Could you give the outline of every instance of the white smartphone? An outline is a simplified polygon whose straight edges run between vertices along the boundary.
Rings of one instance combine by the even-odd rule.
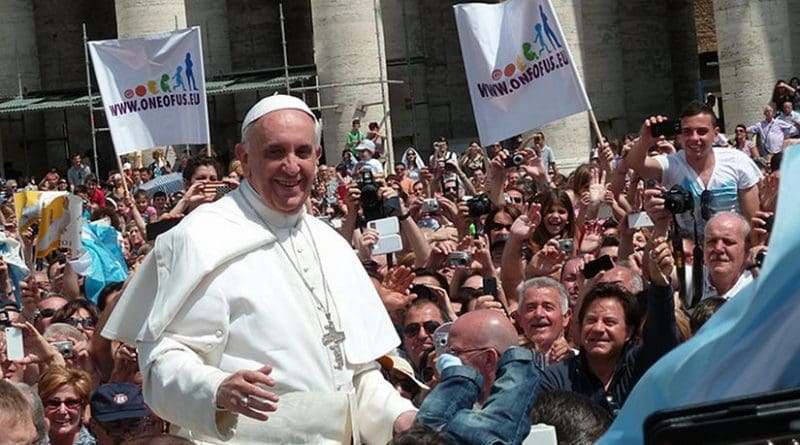
[[[378,255],[396,252],[403,250],[402,240],[399,234],[388,234],[390,235],[381,236],[378,241],[375,245],[372,251],[372,255]]]
[[[399,232],[399,221],[397,217],[390,217],[369,221],[366,227],[377,230],[381,238],[387,235],[398,234]]]
[[[5,327],[4,330],[6,338],[7,354],[7,359],[11,361],[22,360],[25,356],[23,342],[23,336],[21,328],[11,327]]]
[[[596,218],[599,219],[605,219],[610,218],[613,216],[613,212],[612,208],[609,204],[605,203],[601,203],[598,209],[598,212]]]
[[[628,227],[632,229],[640,228],[645,227],[653,227],[654,224],[649,216],[646,212],[642,211],[642,212],[633,213],[628,215]]]

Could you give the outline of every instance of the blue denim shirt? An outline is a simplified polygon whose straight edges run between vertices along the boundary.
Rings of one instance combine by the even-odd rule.
[[[535,365],[532,351],[512,346],[502,355],[498,364],[497,375],[489,396],[481,408],[473,408],[481,393],[484,381],[482,376],[475,370],[466,366],[452,366],[445,369],[442,373],[440,382],[426,398],[417,414],[416,421],[442,432],[449,443],[473,445],[518,444],[529,434],[531,426],[530,415],[539,383],[541,372]]]

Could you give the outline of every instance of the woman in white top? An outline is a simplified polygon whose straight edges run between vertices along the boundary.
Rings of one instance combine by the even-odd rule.
[[[408,147],[404,152],[401,158],[401,162],[406,166],[407,171],[406,175],[412,180],[417,181],[420,179],[420,173],[421,169],[426,167],[419,154],[413,147]]]

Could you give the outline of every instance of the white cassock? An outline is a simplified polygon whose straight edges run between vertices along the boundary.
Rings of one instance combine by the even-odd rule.
[[[415,409],[383,379],[375,360],[395,347],[400,341],[376,292],[355,254],[345,240],[325,223],[306,214],[304,209],[295,215],[284,215],[267,208],[249,184],[244,184],[219,201],[198,207],[175,228],[158,237],[155,247],[135,273],[110,318],[102,336],[137,344],[146,402],[160,416],[181,428],[180,433],[200,442],[242,444],[324,444],[355,443],[383,444],[390,440],[394,421],[400,413]],[[265,423],[215,409],[215,393],[221,381],[232,373],[244,369],[257,369],[268,363],[277,386],[269,389],[281,396],[276,410]],[[336,348],[323,345],[328,310],[338,330],[344,332],[344,369],[336,369]]]

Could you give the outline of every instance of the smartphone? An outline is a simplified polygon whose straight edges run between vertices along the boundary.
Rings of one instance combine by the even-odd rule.
[[[498,296],[497,279],[493,277],[483,277],[483,286],[484,294],[491,295],[497,300]]]
[[[7,351],[6,349],[7,359],[11,361],[22,360],[25,356],[23,342],[23,338],[22,329],[15,327],[5,327],[4,330],[6,338],[6,343]]]
[[[583,274],[585,278],[590,279],[594,277],[602,271],[606,271],[611,269],[615,266],[609,255],[604,255],[588,263],[584,267]]]
[[[651,135],[654,137],[658,137],[662,136],[669,137],[674,136],[680,134],[682,130],[680,120],[667,120],[662,122],[651,124]]]
[[[643,212],[632,213],[627,216],[628,220],[628,226],[630,229],[634,229],[646,227],[654,227],[654,224],[649,216],[646,212],[642,211]]]
[[[372,251],[372,255],[379,255],[397,252],[403,250],[403,245],[402,240],[400,235],[395,233],[395,234],[382,235],[374,246]]]
[[[74,356],[74,352],[73,345],[71,341],[59,341],[57,342],[53,342],[52,344],[64,358],[71,358]]]
[[[774,214],[770,216],[765,218],[764,219],[764,225],[763,227],[766,231],[771,232],[773,227],[775,217]]]
[[[399,233],[399,221],[397,217],[387,217],[389,218],[384,218],[370,221],[366,224],[368,228],[373,229],[377,231],[381,237],[388,235],[395,234]]]

